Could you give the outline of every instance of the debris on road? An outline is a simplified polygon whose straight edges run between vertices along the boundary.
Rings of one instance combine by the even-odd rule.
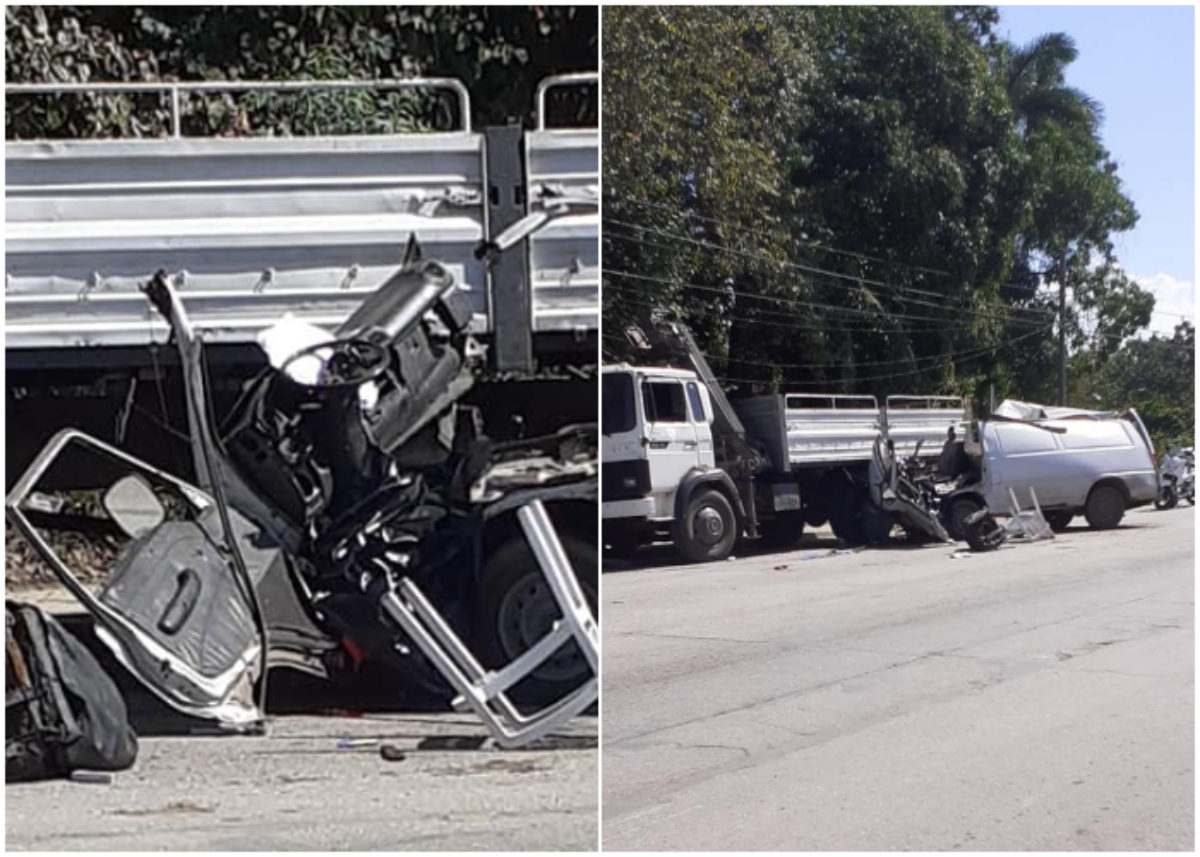
[[[375,738],[342,738],[337,741],[337,749],[353,749],[367,747],[371,747],[379,744],[379,739]]]
[[[111,772],[87,770],[76,770],[71,772],[69,778],[72,782],[92,784],[111,784],[114,780],[114,776]]]
[[[379,751],[380,756],[383,760],[392,762],[403,761],[407,758],[407,753],[396,746],[388,743],[380,744]]]

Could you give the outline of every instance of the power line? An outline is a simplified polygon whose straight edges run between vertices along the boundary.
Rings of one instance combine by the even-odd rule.
[[[943,276],[953,276],[950,272],[907,263],[903,263],[860,252],[841,249],[809,239],[804,239],[789,235],[789,240],[799,244],[813,247],[837,254]],[[685,216],[719,225],[727,226],[748,233],[768,237],[760,230],[730,221],[701,215],[689,209],[682,209]],[[681,210],[679,208],[658,203],[653,203],[646,200],[628,199],[632,204],[677,213]]]
[[[947,323],[948,319],[931,316],[924,316],[886,311],[878,313],[865,310],[791,298],[733,292],[733,296],[751,299],[773,301],[794,306],[844,313],[853,315],[874,317],[883,314],[890,318]],[[621,277],[725,295],[729,295],[732,290],[691,283],[679,280],[669,280],[657,277],[607,269],[603,273],[607,276]],[[990,320],[998,320],[1008,323],[1034,324],[1031,320],[1012,319],[992,316]]]
[[[850,378],[803,381],[787,380],[787,384],[806,385],[810,386],[837,383],[848,381],[859,383],[884,380],[921,374],[929,371],[935,367],[930,366],[903,371],[870,376],[858,376]],[[1001,346],[980,349],[976,352],[965,352],[951,353],[944,356],[940,360],[968,360],[996,350]],[[771,383],[762,379],[750,379],[725,376],[718,376],[719,380],[737,383],[757,384],[761,385]],[[1035,330],[1009,340],[1005,345],[1011,345],[1022,340],[1044,332],[1043,330]]]
[[[788,239],[794,242],[816,247],[837,254],[845,255],[892,266],[952,278],[957,278],[951,272],[885,259],[860,252],[846,250],[806,239],[799,239],[789,234]],[[729,227],[753,235],[765,238],[771,238],[768,234],[759,229],[726,220],[704,216],[685,209],[686,216]],[[677,213],[681,209],[661,204],[651,203],[645,200],[629,199],[631,203]],[[940,293],[917,289],[909,286],[890,286],[940,298]],[[1009,282],[1000,284],[1000,287],[1024,289],[1028,284]]]
[[[789,319],[785,322],[762,319],[733,312],[726,313],[707,306],[693,306],[688,309],[688,314],[699,315],[721,321],[729,321],[747,324],[760,324],[784,328],[818,332],[830,330],[831,325],[837,325],[836,329],[848,332],[870,332],[880,330],[885,322],[904,320],[901,316],[891,314],[881,316],[876,323],[868,319],[840,319],[816,322],[808,324],[796,319],[796,313],[771,310],[754,310],[760,314]],[[634,286],[610,281],[606,287],[642,297],[643,291]],[[944,320],[936,324],[907,327],[911,332],[929,332],[946,329]],[[661,304],[625,296],[621,300],[654,309],[662,309]]]
[[[945,307],[945,303],[933,303],[912,298],[899,297],[899,293],[906,291],[944,299],[946,294],[891,284],[885,282],[773,258],[765,255],[716,245],[709,242],[627,222],[614,218],[605,218],[605,224],[610,223],[659,235],[669,239],[686,242],[719,252],[723,252],[768,262],[772,264],[792,267],[810,274],[852,281],[857,284],[864,285],[868,284],[890,289],[898,293],[894,298],[910,303],[937,308]],[[674,249],[670,246],[632,236],[610,233],[609,237],[645,244],[663,249]],[[1009,306],[1004,308],[1009,312],[1022,312],[1047,317],[1052,316],[1048,311],[1031,308]],[[873,292],[878,297],[889,297]]]

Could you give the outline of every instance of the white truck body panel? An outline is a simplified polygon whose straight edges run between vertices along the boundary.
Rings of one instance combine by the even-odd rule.
[[[970,415],[962,398],[950,396],[888,396],[880,418],[887,430],[889,438],[894,442],[896,455],[902,457],[913,454],[920,441],[922,455],[935,456],[939,453],[947,437],[947,429],[954,428],[957,439],[963,439]]]
[[[789,393],[736,400],[734,406],[749,435],[765,448],[773,466],[778,472],[808,467],[870,462],[876,436],[885,425],[899,457],[912,454],[921,440],[924,455],[935,455],[940,451],[949,427],[956,427],[959,437],[969,416],[962,398],[933,396],[890,396],[882,410],[873,396]]]
[[[600,270],[599,265],[599,212],[592,214],[577,214],[557,219],[529,239],[529,268],[531,275],[533,313],[532,328],[535,332],[593,330],[598,328]],[[534,130],[525,136],[526,172],[529,191],[527,208],[531,212],[553,201],[555,193],[560,190],[569,195],[598,197],[599,177],[599,144],[595,129]]]
[[[456,277],[473,308],[472,330],[485,335],[491,328],[489,273],[473,252],[487,233],[486,135],[466,130],[452,132],[298,137],[160,138],[153,139],[7,142],[5,152],[6,348],[15,349],[142,345],[165,338],[167,332],[137,288],[160,268],[172,274],[195,324],[213,341],[248,342],[287,311],[318,326],[335,327],[399,265],[409,238],[416,235],[427,258],[439,258]],[[598,216],[577,214],[554,221],[528,244],[532,331],[595,330],[598,324]],[[525,134],[527,209],[545,205],[547,189],[562,188],[576,196],[598,187],[598,129],[538,129]],[[235,85],[287,89],[306,83]],[[352,88],[356,82],[323,82],[321,87]]]

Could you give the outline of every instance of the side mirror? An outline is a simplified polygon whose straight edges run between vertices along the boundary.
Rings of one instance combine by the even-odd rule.
[[[146,479],[136,474],[129,474],[113,484],[104,495],[102,503],[105,510],[122,531],[132,538],[137,538],[151,531],[161,524],[166,518],[165,510],[161,502]]]

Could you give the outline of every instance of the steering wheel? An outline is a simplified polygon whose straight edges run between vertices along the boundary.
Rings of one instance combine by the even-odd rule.
[[[387,349],[371,341],[360,338],[349,338],[330,341],[309,346],[291,355],[280,368],[280,372],[287,374],[292,364],[305,357],[316,356],[323,361],[322,370],[315,381],[303,385],[314,388],[330,389],[346,387],[356,387],[381,375],[389,365],[390,355]],[[332,352],[326,356],[317,353],[325,350]]]

